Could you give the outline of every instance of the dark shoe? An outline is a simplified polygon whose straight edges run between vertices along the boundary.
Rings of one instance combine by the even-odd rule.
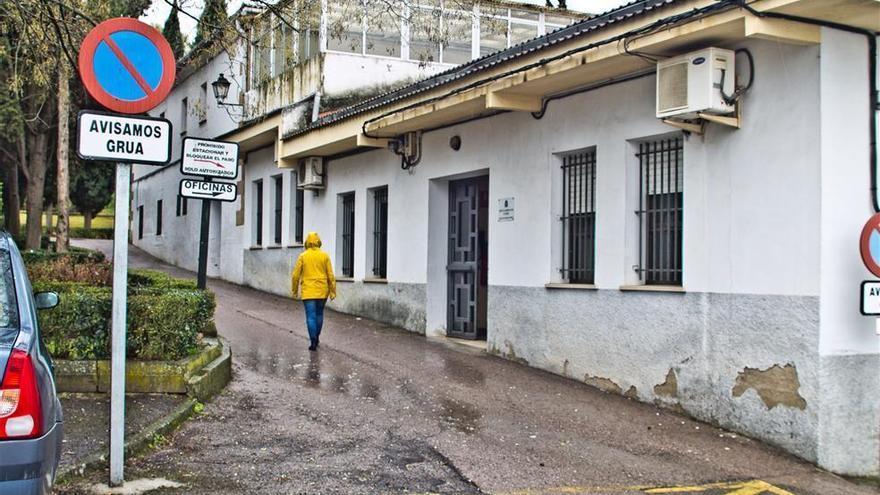
[[[317,338],[314,343],[315,347],[318,347],[320,344],[320,340],[321,339]]]
[[[310,351],[315,351],[317,350],[317,346],[314,344],[313,344],[308,347],[309,352]]]

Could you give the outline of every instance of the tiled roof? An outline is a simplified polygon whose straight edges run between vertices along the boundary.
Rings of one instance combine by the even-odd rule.
[[[448,84],[523,56],[605,28],[611,25],[681,1],[682,0],[637,0],[602,14],[596,15],[571,25],[466,63],[394,91],[388,92],[342,109],[322,117],[305,127],[282,137],[287,138],[302,134],[381,107]]]

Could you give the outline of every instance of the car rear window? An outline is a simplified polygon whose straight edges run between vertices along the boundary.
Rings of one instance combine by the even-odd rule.
[[[4,344],[11,345],[15,339],[19,330],[19,316],[10,255],[8,251],[0,250],[0,344]]]

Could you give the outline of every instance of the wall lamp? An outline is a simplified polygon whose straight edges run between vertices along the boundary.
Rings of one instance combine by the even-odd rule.
[[[227,98],[231,84],[229,80],[224,77],[223,73],[220,73],[218,79],[211,84],[212,86],[213,92],[218,105],[225,106],[242,107],[242,104],[229,103],[225,103],[225,99]]]

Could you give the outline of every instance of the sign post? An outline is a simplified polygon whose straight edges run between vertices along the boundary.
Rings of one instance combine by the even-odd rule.
[[[115,196],[111,362],[110,486],[123,484],[126,345],[128,245],[131,163],[164,164],[170,160],[171,124],[166,120],[83,111],[79,114],[77,152],[82,159],[115,162],[117,166]],[[126,114],[137,114],[149,111],[165,99],[174,84],[176,64],[172,50],[160,33],[150,26],[130,18],[118,18],[104,21],[92,29],[84,39],[80,48],[78,63],[80,76],[87,91],[99,104],[110,111]]]
[[[180,165],[182,174],[200,176],[206,179],[202,181],[185,178],[181,180],[179,194],[184,197],[202,199],[197,284],[198,289],[206,289],[208,246],[210,226],[210,201],[235,201],[237,194],[237,187],[234,183],[222,182],[213,182],[212,178],[235,179],[238,174],[238,155],[239,149],[237,143],[186,137],[183,141],[183,149]]]

